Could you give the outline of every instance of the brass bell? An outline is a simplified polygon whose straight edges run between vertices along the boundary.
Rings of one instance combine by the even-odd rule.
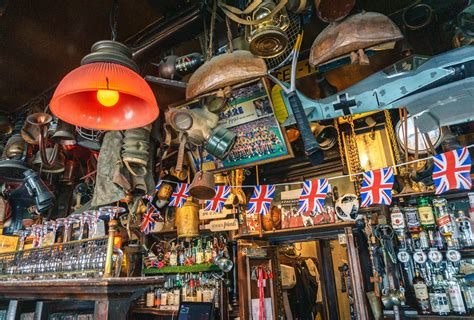
[[[59,119],[57,127],[55,132],[52,136],[51,139],[54,143],[62,145],[70,146],[71,145],[75,145],[77,142],[75,135],[75,127],[72,125]]]
[[[45,156],[49,159],[55,158],[52,165],[47,164],[43,162],[43,158],[40,151],[37,152],[33,158],[31,164],[43,172],[50,173],[62,173],[65,169],[65,158],[63,153],[57,150],[55,152],[55,148],[45,148]]]
[[[211,199],[216,195],[214,178],[214,174],[210,172],[206,171],[200,171],[196,173],[196,174],[193,180],[189,189],[189,195],[200,200],[207,200]]]
[[[176,209],[176,220],[175,224],[177,229],[177,238],[190,238],[195,237],[199,235],[199,205],[193,201],[193,197],[187,197],[186,201],[182,207]]]
[[[52,120],[52,116],[46,113],[34,113],[27,117],[22,129],[21,134],[23,138],[27,143],[32,144],[39,144],[41,138],[45,138],[45,134],[47,133],[47,127]]]
[[[168,201],[173,192],[173,187],[171,184],[164,182],[163,181],[158,191],[158,196],[159,200]]]

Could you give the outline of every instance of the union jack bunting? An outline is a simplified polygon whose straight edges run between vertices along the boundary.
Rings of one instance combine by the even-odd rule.
[[[470,190],[472,186],[472,181],[470,177],[470,173],[472,161],[468,149],[464,147],[444,153],[433,156],[434,164],[432,177],[435,184],[436,189],[435,193],[438,195],[448,191],[456,189],[463,190]]]
[[[273,199],[275,191],[275,185],[260,185],[254,187],[254,191],[249,201],[248,210],[248,214],[253,214],[257,213],[263,215],[269,214],[270,205]]]
[[[329,190],[329,186],[328,179],[315,179],[317,180],[307,181],[303,182],[303,189],[301,194],[299,198],[299,206],[298,213],[311,212],[315,212],[319,213],[324,211],[323,207],[325,198]]]
[[[148,234],[154,227],[156,222],[155,217],[159,217],[160,215],[158,209],[153,205],[149,204],[147,207],[147,210],[143,217],[140,227],[141,232],[145,233],[143,234]]]
[[[361,207],[366,207],[375,204],[379,204],[390,205],[392,201],[392,189],[394,182],[394,172],[392,167],[388,167],[380,169],[366,172],[363,173],[363,180],[362,185],[360,190],[361,198]]]
[[[213,199],[205,201],[205,211],[211,211],[219,213],[222,209],[224,205],[225,201],[226,201],[230,194],[230,187],[228,186],[219,186],[215,187],[216,192],[216,196]]]
[[[178,183],[174,191],[171,196],[171,200],[168,206],[172,206],[180,208],[183,206],[189,194],[189,185],[185,183]]]

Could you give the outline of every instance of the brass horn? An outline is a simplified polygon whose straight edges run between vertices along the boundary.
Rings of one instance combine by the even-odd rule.
[[[52,116],[46,113],[35,113],[28,116],[24,125],[21,131],[22,136],[25,141],[31,144],[35,144],[39,145],[40,154],[42,163],[48,166],[52,167],[55,163],[55,159],[58,153],[58,147],[59,146],[55,145],[54,150],[50,152],[49,157],[46,151],[46,139],[48,132],[48,127],[52,120]]]

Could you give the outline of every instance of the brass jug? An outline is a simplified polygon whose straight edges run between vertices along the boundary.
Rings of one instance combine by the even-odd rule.
[[[200,171],[196,173],[196,174],[193,180],[189,189],[189,195],[200,200],[207,200],[211,199],[216,195],[214,177],[213,173],[205,171]]]
[[[193,197],[187,197],[186,201],[182,207],[176,209],[176,216],[175,225],[177,229],[177,238],[190,238],[195,237],[199,235],[199,215],[198,217],[199,210],[199,205],[193,201]]]

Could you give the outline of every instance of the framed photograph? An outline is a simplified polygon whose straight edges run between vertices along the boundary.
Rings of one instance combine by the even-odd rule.
[[[234,87],[227,106],[219,114],[219,124],[227,129],[236,133],[237,141],[226,159],[220,160],[195,146],[189,146],[188,159],[194,172],[200,167],[199,154],[200,150],[203,161],[202,168],[208,171],[223,171],[235,168],[243,168],[272,162],[293,157],[293,152],[285,133],[281,128],[276,118],[266,82],[262,79]],[[179,107],[196,107],[196,101],[192,101]]]
[[[355,130],[357,147],[360,161],[363,171],[367,171],[374,170],[394,165],[395,163],[393,151],[385,124],[379,124],[372,128],[363,128]],[[345,155],[348,165],[349,174],[352,174],[351,160],[349,154],[349,147],[348,145],[349,133],[345,133],[343,136],[343,142],[345,151]],[[355,176],[351,176],[351,181],[355,180]],[[395,173],[397,172],[395,167]]]

